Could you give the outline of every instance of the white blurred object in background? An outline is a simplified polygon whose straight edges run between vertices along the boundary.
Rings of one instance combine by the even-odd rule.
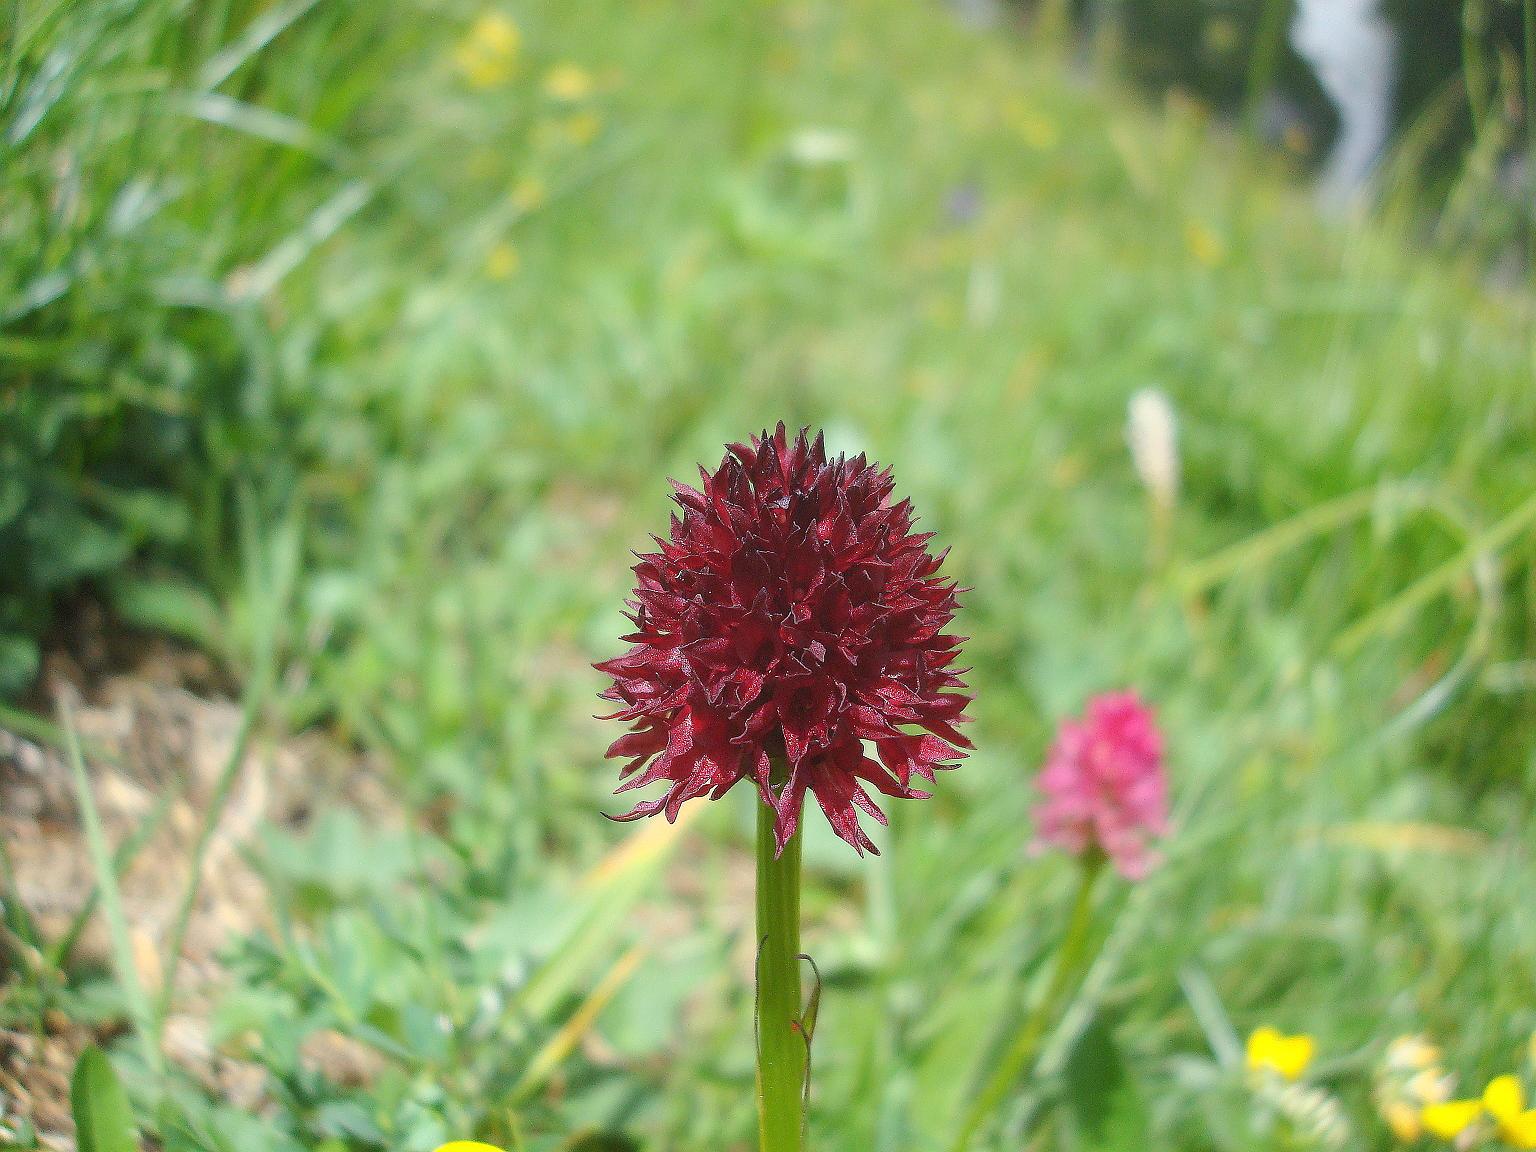
[[[1379,0],[1299,0],[1289,34],[1296,51],[1309,65],[1340,116],[1340,131],[1319,181],[1319,197],[1327,206],[1344,207],[1361,192],[1390,136],[1397,43],[1395,33],[1379,10]]]
[[[1166,394],[1156,388],[1142,388],[1132,396],[1128,404],[1126,436],[1134,467],[1148,494],[1150,509],[1149,564],[1154,571],[1162,568],[1169,558],[1174,510],[1178,493],[1180,472],[1177,439],[1177,420],[1173,406]]]
[[[1134,467],[1154,504],[1169,511],[1175,505],[1179,483],[1179,461],[1177,443],[1177,421],[1171,401],[1161,390],[1143,387],[1132,396],[1128,404],[1127,439]]]

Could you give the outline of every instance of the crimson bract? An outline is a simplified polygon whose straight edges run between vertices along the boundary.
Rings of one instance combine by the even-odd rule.
[[[730,447],[716,472],[704,471],[699,491],[674,482],[681,518],[673,514],[669,539],[654,537],[658,551],[638,555],[627,653],[595,666],[614,680],[602,696],[621,705],[612,717],[634,726],[606,754],[625,759],[619,792],[665,782],[665,791],[618,818],[632,819],[661,812],[674,821],[682,804],[701,795],[717,798],[746,778],[775,813],[775,836],[780,852],[796,830],[805,792],[812,792],[836,834],[859,851],[877,851],[859,821],[859,811],[884,824],[885,817],[863,786],[894,797],[926,798],[911,782],[953,766],[971,744],[957,729],[969,698],[955,663],[962,638],[944,632],[956,612],[956,582],[938,576],[942,558],[927,550],[931,533],[914,533],[910,502],[892,502],[892,476],[863,457],[828,459],[821,434],[811,442],[805,429],[790,441],[782,422],[774,432]]]

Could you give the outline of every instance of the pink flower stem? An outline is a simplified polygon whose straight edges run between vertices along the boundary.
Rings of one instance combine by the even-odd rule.
[[[808,1048],[802,1025],[799,928],[801,860],[801,834],[798,828],[777,855],[774,810],[757,799],[757,879],[756,912],[758,939],[756,1025],[760,1152],[802,1152],[804,1144],[804,1110]],[[782,763],[774,764],[774,777],[787,774]]]
[[[1080,860],[1078,883],[1068,925],[1056,955],[1049,985],[969,1109],[951,1146],[952,1152],[964,1152],[978,1129],[996,1111],[1035,1056],[1047,1024],[1057,1016],[1067,995],[1076,985],[1090,955],[1094,886],[1107,858],[1100,852],[1090,852]]]

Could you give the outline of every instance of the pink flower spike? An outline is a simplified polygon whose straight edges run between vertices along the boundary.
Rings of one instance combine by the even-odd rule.
[[[1063,721],[1036,784],[1043,796],[1035,812],[1039,842],[1081,857],[1093,851],[1104,853],[1127,880],[1144,879],[1158,859],[1150,843],[1167,832],[1168,819],[1167,779],[1163,761],[1163,739],[1154,716],[1133,691],[1102,694],[1090,700],[1082,719]]]

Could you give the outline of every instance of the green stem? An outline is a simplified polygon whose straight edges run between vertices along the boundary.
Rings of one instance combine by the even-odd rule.
[[[743,157],[748,155],[754,140],[762,97],[763,77],[774,7],[763,0],[747,0],[733,18],[740,39],[732,130],[736,147]]]
[[[1197,597],[1216,584],[1245,569],[1259,568],[1293,548],[1369,515],[1380,503],[1383,493],[1380,487],[1374,486],[1311,506],[1291,518],[1266,528],[1251,536],[1185,568],[1179,578],[1182,593]],[[1395,494],[1404,507],[1416,507],[1423,501],[1420,490],[1402,487]]]
[[[1243,119],[1243,144],[1251,150],[1260,143],[1262,110],[1264,99],[1273,84],[1284,43],[1287,18],[1291,5],[1283,0],[1264,0],[1248,68]]]
[[[757,887],[756,908],[758,939],[756,1028],[757,1032],[757,1083],[760,1129],[760,1152],[802,1152],[803,1125],[807,1043],[800,1026],[801,998],[799,927],[801,836],[798,829],[776,858],[773,809],[757,802]]]
[[[1039,1001],[968,1111],[951,1146],[952,1152],[963,1152],[982,1123],[996,1111],[1035,1055],[1047,1025],[1057,1014],[1064,998],[1074,985],[1088,955],[1092,932],[1092,892],[1104,863],[1102,855],[1092,855],[1083,860],[1069,923],[1056,957],[1050,982],[1043,998]]]
[[[1524,0],[1522,5],[1524,50],[1524,92],[1523,111],[1527,150],[1526,158],[1528,179],[1532,166],[1536,164],[1536,0]],[[1536,268],[1536,219],[1530,217],[1528,208],[1527,227],[1528,251],[1528,265]]]

